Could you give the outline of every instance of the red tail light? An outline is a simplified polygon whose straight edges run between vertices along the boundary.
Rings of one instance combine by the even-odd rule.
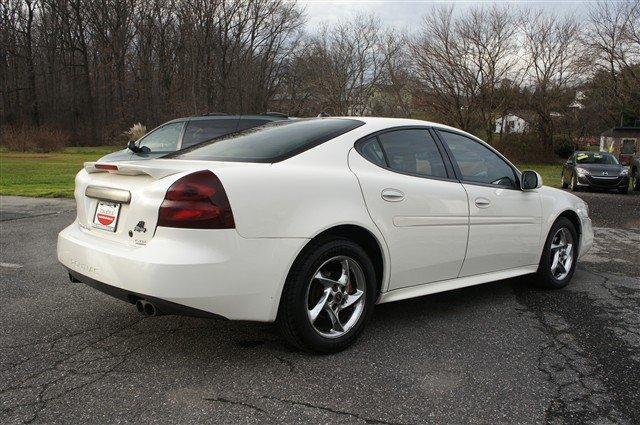
[[[234,218],[228,198],[221,182],[213,172],[205,170],[190,174],[179,179],[168,189],[159,211],[158,226],[184,228],[217,229],[228,229],[235,228]]]
[[[116,165],[108,164],[95,164],[94,166],[96,169],[110,171],[118,171],[118,167]]]

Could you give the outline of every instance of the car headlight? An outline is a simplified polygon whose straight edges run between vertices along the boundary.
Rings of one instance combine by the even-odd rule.
[[[590,173],[585,169],[580,167],[576,167],[576,172],[580,175],[587,175]]]
[[[629,174],[629,169],[628,167],[624,167],[624,169],[623,167],[620,173],[621,176],[625,176]]]

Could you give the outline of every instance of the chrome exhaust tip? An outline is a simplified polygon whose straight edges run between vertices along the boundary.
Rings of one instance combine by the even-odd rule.
[[[147,316],[156,316],[157,312],[155,305],[149,302],[146,302],[144,306],[144,314]]]
[[[135,306],[138,312],[142,314],[144,314],[144,301],[140,300],[137,300],[135,304]]]
[[[138,299],[135,304],[135,306],[138,312],[144,315],[149,317],[158,315],[158,311],[155,305],[152,303],[148,301],[142,299]]]

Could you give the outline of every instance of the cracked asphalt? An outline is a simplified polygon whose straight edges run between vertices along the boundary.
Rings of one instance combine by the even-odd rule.
[[[55,255],[56,234],[74,219],[73,201],[1,197],[0,207],[0,423],[132,422],[177,423],[357,423],[382,424],[465,423],[640,423],[640,196],[581,192],[589,204],[597,228],[594,250],[580,263],[572,284],[560,292],[532,289],[525,278],[504,281],[378,306],[365,334],[353,348],[334,356],[315,356],[288,350],[270,325],[169,316],[143,319],[131,306],[83,285],[70,283]]]

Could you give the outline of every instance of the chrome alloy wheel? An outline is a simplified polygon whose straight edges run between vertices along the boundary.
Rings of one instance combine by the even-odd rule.
[[[550,267],[553,277],[558,280],[563,280],[568,275],[573,263],[573,253],[574,241],[571,233],[568,228],[562,227],[557,231],[552,239],[550,249]]]
[[[335,256],[324,262],[314,274],[307,288],[307,315],[313,327],[322,337],[335,338],[345,335],[358,321],[364,311],[366,285],[364,272],[359,264],[351,258],[346,256]]]

